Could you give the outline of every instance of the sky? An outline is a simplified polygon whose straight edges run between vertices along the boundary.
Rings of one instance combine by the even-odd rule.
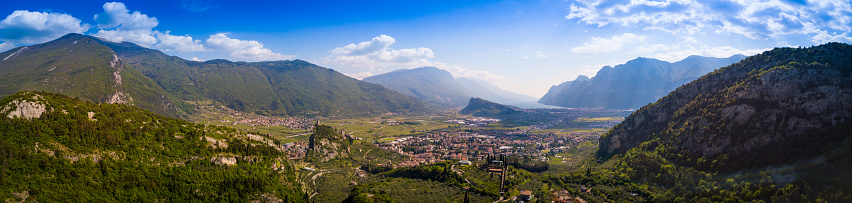
[[[639,56],[675,62],[692,55],[726,57],[737,54],[753,55],[778,47],[806,47],[832,42],[852,43],[852,2],[832,0],[809,1],[749,0],[574,0],[484,1],[480,0],[386,1],[235,1],[213,0],[127,1],[5,1],[0,9],[0,51],[50,41],[68,33],[80,33],[118,42],[128,41],[189,60],[225,59],[235,61],[302,60],[336,70],[356,79],[400,69],[432,66],[449,71],[455,76],[485,80],[510,91],[540,97],[553,85],[574,79],[580,75],[594,76],[600,68],[624,63]]]

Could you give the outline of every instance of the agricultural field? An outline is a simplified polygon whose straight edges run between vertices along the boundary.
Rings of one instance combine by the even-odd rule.
[[[597,141],[584,141],[570,147],[571,148],[561,153],[547,157],[551,169],[541,174],[561,174],[569,172],[577,172],[587,167],[588,156],[589,158],[597,151],[598,147]]]
[[[399,137],[411,136],[424,134],[426,132],[449,127],[455,125],[442,122],[456,117],[434,116],[383,116],[381,117],[351,118],[326,120],[320,122],[343,131],[348,134],[361,139],[365,142],[370,143],[375,142],[388,142]]]
[[[573,121],[580,122],[620,122],[624,120],[624,117],[580,117],[581,118],[577,118]]]

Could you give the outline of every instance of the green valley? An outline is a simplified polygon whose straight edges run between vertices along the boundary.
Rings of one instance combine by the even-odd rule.
[[[131,12],[120,2],[109,2],[95,18],[96,25],[82,24],[68,14],[18,10],[0,23],[0,80],[0,200],[9,202],[507,202],[852,202],[852,45],[836,42],[808,47],[747,50],[762,53],[747,57],[734,47],[665,46],[646,36],[627,33],[610,37],[596,37],[576,48],[559,48],[590,60],[625,47],[635,54],[655,53],[662,57],[687,57],[677,62],[641,57],[613,67],[605,66],[592,78],[572,72],[545,71],[522,83],[537,83],[554,75],[578,79],[552,86],[539,102],[563,106],[531,105],[529,96],[508,90],[531,91],[509,85],[519,83],[516,78],[431,60],[437,57],[431,48],[393,48],[396,39],[383,34],[368,41],[292,55],[280,54],[257,41],[229,38],[230,33],[215,33],[204,41],[152,29],[160,22],[137,11]],[[507,48],[502,45],[480,52],[491,61],[480,66],[505,66],[503,58],[522,58],[524,63],[507,63],[522,73],[564,56],[524,46]],[[7,43],[28,26],[43,19],[44,29],[58,29],[52,20],[61,19],[100,30],[96,34],[46,34],[40,29]],[[191,60],[168,54],[184,52],[229,59]],[[117,42],[113,39],[148,34],[151,41]],[[680,2],[633,2],[659,8]],[[811,43],[829,38],[823,30],[810,30],[801,34],[821,33]],[[692,52],[733,56],[725,58],[689,56]],[[119,21],[130,18],[148,20],[146,25]],[[323,43],[335,43],[364,33],[346,32],[351,35]],[[597,17],[573,12],[566,19]],[[785,6],[810,5],[814,2],[782,2]],[[326,57],[303,60],[294,58],[320,54]],[[281,22],[280,29],[303,29]],[[668,33],[669,26],[646,29]],[[619,13],[630,8],[624,7],[602,12]],[[309,47],[301,42],[291,41],[293,47]],[[599,30],[613,22],[599,22]],[[846,32],[831,39],[845,39]],[[569,65],[592,67],[583,62]],[[698,42],[686,36],[686,44]],[[347,69],[342,72],[322,66]]]

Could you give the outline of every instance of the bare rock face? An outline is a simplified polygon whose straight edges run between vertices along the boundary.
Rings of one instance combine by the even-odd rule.
[[[213,157],[212,159],[211,157],[211,162],[218,165],[227,165],[229,166],[236,165],[237,161],[235,157]]]
[[[348,155],[343,148],[342,144],[334,142],[328,139],[320,139],[316,142],[320,143],[312,149],[319,154],[326,155],[320,157],[320,161],[323,162],[331,160],[335,158],[342,157],[348,157]]]
[[[225,139],[223,139],[219,140],[211,137],[203,136],[205,137],[201,137],[198,139],[203,139],[207,141],[208,143],[207,147],[208,146],[214,148],[228,148],[229,145],[227,143]]]
[[[345,136],[341,135],[334,129],[328,126],[322,125],[315,125],[314,132],[309,140],[309,149],[306,157],[314,161],[325,162],[337,158],[344,158],[349,157],[349,141]]]
[[[679,88],[657,102],[644,107],[631,115],[601,138],[599,155],[611,155],[623,153],[644,143],[652,141],[669,151],[690,155],[680,158],[680,164],[701,165],[695,161],[699,158],[716,161],[719,167],[756,167],[789,162],[815,156],[822,151],[815,149],[830,148],[852,136],[852,67],[852,46],[836,43],[815,47],[800,49],[777,49],[746,59],[741,62],[714,72]]]
[[[14,100],[9,103],[3,107],[1,113],[7,113],[7,117],[10,118],[21,117],[29,120],[35,118],[39,118],[46,110],[46,101],[43,100],[42,96],[33,93],[32,100],[24,100],[20,99]]]

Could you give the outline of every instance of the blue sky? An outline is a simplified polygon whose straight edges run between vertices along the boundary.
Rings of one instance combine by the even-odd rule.
[[[812,46],[830,42],[852,43],[852,4],[848,1],[726,1],[661,0],[481,1],[236,1],[209,0],[133,1],[110,2],[102,1],[36,1],[5,1],[0,9],[0,51],[48,41],[71,32],[97,36],[114,41],[129,41],[190,60],[207,60],[221,58],[237,61],[285,60],[302,59],[359,78],[403,68],[433,66],[450,71],[455,76],[486,80],[508,90],[539,97],[551,86],[584,75],[592,76],[603,66],[620,64],[637,57],[649,57],[674,62],[691,55],[725,57],[736,54],[752,55],[776,47]]]

